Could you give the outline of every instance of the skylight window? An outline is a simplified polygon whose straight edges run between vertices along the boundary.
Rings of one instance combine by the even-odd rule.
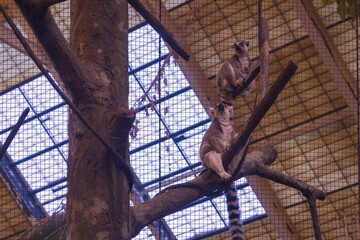
[[[11,166],[18,168],[31,188],[31,194],[35,194],[50,216],[54,212],[64,203],[64,197],[66,192],[66,188],[56,191],[57,186],[50,187],[56,182],[66,177],[67,165],[67,144],[54,147],[67,140],[67,107],[63,104],[61,99],[43,76],[32,81],[0,96],[2,106],[6,106],[6,110],[2,112],[1,125],[3,130],[1,133],[1,141],[4,142],[10,131],[9,127],[17,120],[21,112],[28,106],[30,107],[30,112],[27,118],[27,122],[21,127],[19,132],[8,149],[8,152],[13,162]],[[43,150],[50,149],[47,151]],[[62,197],[62,199],[57,198]]]

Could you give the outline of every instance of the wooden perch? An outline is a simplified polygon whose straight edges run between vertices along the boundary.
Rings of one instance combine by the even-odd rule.
[[[325,199],[326,193],[301,181],[288,176],[284,174],[280,173],[265,166],[265,165],[269,165],[271,163],[260,163],[262,164],[258,164],[254,169],[253,172],[246,172],[246,175],[257,175],[264,178],[268,179],[281,184],[294,188],[302,192],[302,194],[306,197],[312,197],[316,199],[323,200]]]
[[[29,112],[29,108],[27,107],[22,113],[17,122],[13,127],[9,135],[4,143],[0,149],[0,161],[1,161],[3,156],[6,152],[12,141],[19,130]]]
[[[139,233],[141,229],[155,220],[185,208],[189,204],[202,197],[210,195],[216,191],[223,190],[227,187],[227,183],[222,182],[220,178],[212,172],[208,171],[189,182],[200,186],[196,188],[188,187],[172,189],[145,202],[131,207],[131,223],[130,228],[131,234],[134,238]],[[298,180],[292,178],[288,176],[267,168],[266,166],[271,164],[276,160],[277,154],[276,150],[272,146],[268,145],[260,149],[247,154],[245,161],[240,171],[234,178],[235,180],[245,176],[254,175],[258,175],[270,180],[292,187],[299,190],[306,196],[312,196],[308,198],[309,203],[311,202],[310,208],[314,208],[316,199],[323,200],[325,196],[324,192]],[[61,224],[52,225],[49,230],[54,232],[58,229],[62,229],[65,224],[64,220]],[[36,232],[43,232],[42,227],[33,234],[39,234]],[[314,211],[312,210],[312,215],[318,213]],[[37,238],[28,238],[31,239],[39,239]],[[51,218],[47,221],[52,221]],[[61,214],[57,216],[60,218]]]
[[[312,218],[312,222],[314,230],[315,235],[315,239],[318,240],[322,240],[321,232],[320,227],[320,222],[318,216],[316,205],[316,198],[312,196],[308,196],[307,199],[309,205]]]
[[[131,208],[131,232],[133,237],[137,235],[141,229],[155,220],[180,210],[199,198],[209,195],[217,191],[222,191],[227,187],[227,183],[223,182],[218,176],[211,171],[207,171],[188,183],[200,185],[196,188],[180,188],[172,189],[149,200],[141,204],[135,206]],[[247,154],[243,169],[243,171],[233,178],[238,179],[245,173],[250,171],[253,167],[253,162],[265,162],[267,163],[272,162],[276,159],[277,153],[271,146],[267,146],[259,150]]]
[[[165,27],[151,12],[147,10],[145,6],[142,4],[140,0],[127,0],[130,5],[138,12],[144,17],[144,18],[156,31],[171,47],[175,52],[181,56],[184,60],[188,61],[190,57],[190,54],[184,49],[180,43],[171,32],[167,29]]]

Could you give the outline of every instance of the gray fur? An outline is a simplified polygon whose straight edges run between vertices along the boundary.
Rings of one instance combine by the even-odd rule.
[[[228,150],[230,145],[232,141],[236,136],[233,124],[232,115],[233,117],[233,107],[222,103],[218,103],[215,107],[210,109],[214,119],[205,134],[200,147],[200,158],[202,161],[202,163],[205,168],[214,170],[224,181],[228,181],[231,179],[231,175],[225,171],[223,166],[222,159],[222,155]]]
[[[252,63],[248,53],[249,44],[249,40],[240,40],[235,42],[231,46],[234,51],[233,55],[221,65],[217,73],[216,79],[216,83],[220,92],[221,100],[227,103],[232,103],[232,94],[236,87],[241,86],[249,76],[252,70]],[[250,92],[254,85],[254,81],[252,81],[249,86],[245,89],[241,95],[246,95]]]

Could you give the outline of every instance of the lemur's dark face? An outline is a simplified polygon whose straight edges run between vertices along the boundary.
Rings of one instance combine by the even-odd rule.
[[[246,53],[248,52],[249,44],[249,40],[240,40],[238,41],[237,41],[231,44],[231,46],[234,50],[236,52],[240,54]]]
[[[222,103],[216,104],[214,108],[210,108],[211,115],[216,118],[220,120],[226,120],[224,121],[230,120],[232,119],[233,111],[233,107]]]

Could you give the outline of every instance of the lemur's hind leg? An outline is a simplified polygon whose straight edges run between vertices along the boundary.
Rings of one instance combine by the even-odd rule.
[[[232,176],[224,170],[224,168],[222,162],[222,155],[214,151],[211,151],[204,156],[204,161],[206,164],[208,169],[211,169],[215,171],[224,181],[228,181],[230,180]]]

